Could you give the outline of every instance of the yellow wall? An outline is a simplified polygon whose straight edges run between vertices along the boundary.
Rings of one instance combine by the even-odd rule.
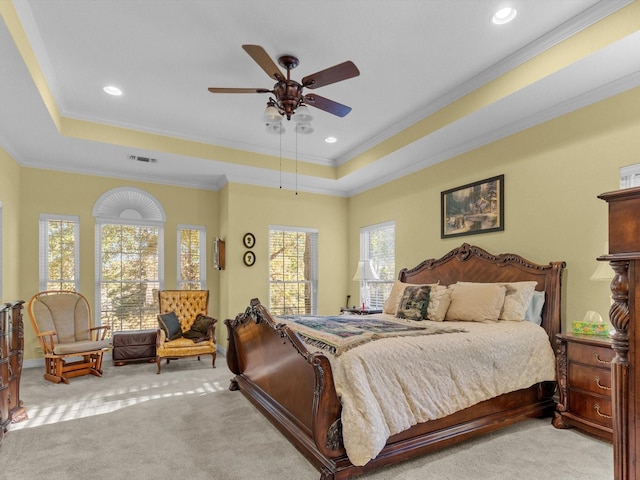
[[[226,242],[226,269],[221,276],[228,299],[220,303],[228,305],[222,318],[234,318],[236,314],[245,310],[252,298],[256,297],[268,306],[268,230],[270,225],[313,228],[318,229],[318,253],[319,257],[318,286],[318,314],[336,314],[344,303],[349,286],[346,267],[347,251],[344,247],[347,243],[347,199],[343,198],[300,192],[296,195],[292,190],[258,187],[232,183],[224,188],[228,213],[224,235]],[[254,250],[257,262],[251,267],[245,266],[242,258],[245,250],[242,239],[246,232],[253,233],[256,239]]]
[[[38,290],[38,220],[41,213],[79,215],[81,222],[81,291],[87,294],[93,306],[95,273],[93,205],[100,195],[113,188],[132,185],[158,198],[168,216],[165,228],[165,288],[176,287],[176,226],[181,223],[207,226],[207,288],[211,289],[210,313],[220,319],[217,339],[226,347],[226,330],[222,321],[243,311],[254,296],[268,303],[267,272],[267,234],[270,224],[319,229],[319,314],[335,314],[344,303],[347,294],[359,298],[358,284],[350,279],[359,256],[359,227],[391,220],[396,222],[396,268],[414,266],[426,258],[438,257],[465,241],[494,253],[515,252],[540,263],[562,259],[568,263],[563,282],[565,330],[572,320],[581,319],[587,310],[595,310],[606,317],[609,304],[608,284],[588,281],[607,238],[607,207],[596,195],[619,188],[619,167],[639,162],[636,154],[640,149],[640,87],[630,91],[355,196],[346,198],[229,183],[219,192],[20,167],[7,153],[0,150],[0,170],[4,186],[0,193],[3,209],[3,300],[28,299]],[[500,174],[505,174],[505,231],[444,240],[440,239],[440,191]],[[210,257],[216,235],[226,240],[226,270],[215,271]],[[242,237],[247,231],[255,234],[256,265],[247,268],[242,262]],[[25,329],[25,360],[41,358],[29,325]]]
[[[2,288],[0,292],[0,303],[9,302],[20,299],[19,280],[19,263],[15,260],[20,258],[21,252],[19,239],[20,223],[20,214],[19,201],[21,177],[21,168],[1,147],[0,150],[0,204],[2,216],[1,241],[2,249],[0,261],[0,271],[2,275]]]
[[[39,290],[39,217],[41,213],[53,214],[76,215],[80,218],[80,290],[88,299],[94,309],[95,289],[95,222],[92,212],[96,200],[104,193],[114,188],[126,186],[139,188],[153,196],[160,202],[166,213],[166,222],[164,228],[165,256],[165,288],[176,288],[177,278],[177,224],[205,225],[207,233],[207,252],[211,252],[219,223],[217,206],[219,193],[214,191],[177,187],[94,176],[65,173],[23,167],[20,200],[20,242],[22,246],[19,264],[20,272],[20,298],[27,300]],[[25,359],[40,358],[41,354],[27,316],[25,315]],[[219,272],[213,269],[212,262],[207,261],[207,286],[213,293],[219,290]],[[217,317],[219,313],[217,302],[209,301],[210,314]]]
[[[640,87],[608,100],[548,122],[349,199],[349,264],[356,264],[358,253],[358,227],[389,220],[396,221],[396,268],[415,266],[424,259],[438,257],[464,242],[480,246],[492,253],[513,252],[540,263],[558,260],[567,261],[567,268],[563,277],[564,313],[564,330],[569,329],[571,320],[581,320],[587,310],[594,310],[607,318],[610,294],[607,282],[593,282],[588,279],[597,266],[596,257],[602,255],[607,236],[607,207],[605,202],[596,198],[598,194],[619,189],[619,167],[639,162],[640,140]],[[500,174],[505,174],[505,231],[445,239],[440,238],[440,193],[445,190]],[[355,285],[350,293],[357,296]]]

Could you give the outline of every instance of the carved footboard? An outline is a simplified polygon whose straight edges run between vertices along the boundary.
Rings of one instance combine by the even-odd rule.
[[[234,319],[225,321],[229,334],[229,343],[227,353],[227,362],[230,369],[235,375],[230,386],[232,390],[238,389],[263,412],[276,427],[319,469],[337,467],[330,459],[345,457],[341,434],[340,421],[341,406],[335,390],[331,367],[328,359],[322,354],[309,352],[294,333],[286,326],[277,324],[258,300],[254,298],[246,311]]]

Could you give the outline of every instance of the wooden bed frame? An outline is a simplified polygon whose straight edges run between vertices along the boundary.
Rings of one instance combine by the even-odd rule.
[[[422,423],[391,437],[379,455],[364,466],[354,466],[349,460],[342,445],[340,415],[341,405],[334,386],[332,371],[328,358],[320,353],[311,353],[297,336],[286,326],[278,324],[258,299],[254,299],[244,313],[240,314],[233,320],[226,320],[229,336],[227,364],[235,376],[231,382],[230,390],[240,390],[305,456],[321,473],[321,480],[350,478],[383,466],[396,463],[514,423],[525,418],[551,415],[556,407],[553,398],[556,382],[545,382],[483,402],[438,420]],[[492,255],[478,247],[464,244],[439,259],[426,260],[415,268],[400,270],[399,281],[415,284],[440,282],[444,286],[460,281],[484,282],[537,281],[536,289],[545,293],[542,323],[555,349],[555,335],[561,331],[561,276],[566,262],[554,262],[544,265],[534,263],[514,254]]]

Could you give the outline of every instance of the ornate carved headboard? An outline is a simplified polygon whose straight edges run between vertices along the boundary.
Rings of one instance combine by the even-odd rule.
[[[401,270],[398,277],[400,281],[413,284],[434,283],[438,282],[442,285],[450,285],[458,281],[477,282],[500,282],[533,281],[537,282],[536,290],[545,292],[545,302],[542,314],[542,323],[555,349],[555,335],[561,331],[561,280],[562,272],[566,265],[564,261],[551,262],[545,265],[534,263],[516,254],[507,253],[496,255],[491,254],[479,247],[464,243],[459,247],[452,250],[439,259],[430,259],[424,261],[414,268]]]

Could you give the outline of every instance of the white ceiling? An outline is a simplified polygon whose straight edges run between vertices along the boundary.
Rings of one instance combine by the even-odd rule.
[[[633,35],[561,69],[448,124],[341,174],[339,168],[424,118],[628,4],[628,0],[66,0],[15,0],[11,2],[27,40],[15,42],[16,30],[8,28],[10,6],[0,9],[8,23],[0,22],[0,145],[22,165],[218,190],[228,181],[340,195],[351,195],[640,84],[640,34]],[[314,90],[318,94],[353,108],[343,119],[312,107],[314,134],[296,137],[290,124],[281,139],[265,132],[262,117],[268,94],[210,94],[207,87],[273,88],[274,81],[241,49],[241,44],[261,44],[276,62],[280,54],[296,54],[301,64],[291,72],[294,80],[347,60],[355,62],[361,76]],[[93,123],[161,135],[145,141],[135,134],[101,138],[83,131],[95,131]],[[511,24],[496,26],[490,21],[494,10],[507,4],[517,8],[518,16]],[[43,91],[48,89],[61,118],[81,121],[73,132],[57,127]],[[125,94],[112,98],[101,91],[105,84],[116,84]],[[38,69],[25,63],[24,45],[34,51]],[[129,155],[156,158],[158,163],[150,164],[130,160]],[[322,140],[331,134],[339,140],[330,146]],[[187,141],[177,148],[165,136]],[[298,156],[298,174],[291,173],[293,161]],[[329,175],[313,173],[321,166]],[[286,166],[281,174],[281,154]]]

